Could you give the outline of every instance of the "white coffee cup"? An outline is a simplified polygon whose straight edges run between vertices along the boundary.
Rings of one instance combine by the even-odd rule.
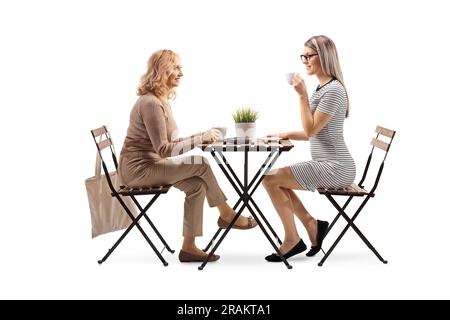
[[[296,74],[293,72],[289,73],[286,73],[286,79],[289,85],[292,85],[293,83],[293,76]]]
[[[218,130],[221,132],[221,137],[220,135],[219,140],[224,140],[225,136],[226,136],[227,128],[228,127],[220,126],[216,126],[212,128]]]

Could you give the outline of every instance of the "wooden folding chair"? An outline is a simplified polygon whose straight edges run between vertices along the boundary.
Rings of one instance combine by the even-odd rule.
[[[328,234],[341,215],[348,223],[322,259],[317,265],[322,266],[349,228],[352,227],[353,229],[364,242],[374,253],[380,261],[386,264],[388,260],[384,260],[355,224],[354,222],[357,217],[369,199],[374,197],[376,188],[377,188],[384,165],[385,160],[393,139],[396,132],[379,126],[377,126],[375,131],[377,136],[371,140],[372,147],[365,167],[361,181],[357,185],[353,183],[350,187],[343,189],[321,188],[317,189],[319,193],[325,195],[328,199],[338,211],[338,213],[328,228],[327,233]],[[375,148],[384,151],[384,156],[379,168],[374,184],[371,190],[367,192],[364,188],[363,184],[370,166],[373,152]],[[363,201],[351,219],[344,211],[354,196],[359,197],[365,197]],[[345,203],[342,207],[336,202],[333,196],[344,196],[348,197]],[[379,139],[380,134],[390,139],[389,142],[385,142]]]
[[[172,185],[142,187],[138,188],[132,188],[124,186],[120,186],[119,190],[116,190],[111,180],[110,176],[104,156],[102,152],[105,148],[109,147],[116,172],[118,169],[118,164],[113,143],[109,132],[106,126],[103,126],[97,129],[91,130],[92,135],[96,145],[101,161],[102,167],[111,191],[111,196],[116,198],[122,206],[131,220],[130,225],[112,247],[101,260],[97,260],[99,264],[103,263],[112,253],[134,226],[136,226],[164,265],[167,266],[168,264],[155,246],[149,238],[138,222],[144,215],[145,218],[164,246],[163,251],[165,247],[169,252],[174,253],[150,219],[146,213],[161,194],[166,194]],[[135,218],[132,213],[123,200],[122,197],[130,197],[140,212]],[[143,195],[154,195],[143,208],[136,199],[136,196],[140,196]]]

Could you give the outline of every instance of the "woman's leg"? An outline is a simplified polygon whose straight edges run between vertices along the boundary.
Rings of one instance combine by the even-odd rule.
[[[192,177],[177,182],[173,184],[174,187],[184,192],[185,193],[184,210],[183,237],[193,237],[202,236],[203,224],[203,209],[206,192],[206,186],[203,181],[203,180],[198,177]]]
[[[207,159],[201,156],[193,156],[184,158],[184,163],[189,166],[194,166],[196,173],[196,177],[197,177],[203,180],[205,187],[207,200],[210,207],[218,207],[220,217],[227,222],[231,222],[234,217],[235,213],[233,209],[228,205],[226,201],[226,197],[220,188],[208,162]],[[247,227],[249,222],[248,218],[241,215],[235,223],[235,225],[243,227]],[[257,221],[252,220],[255,226]],[[192,168],[188,168],[189,171]]]
[[[177,188],[185,192],[184,218],[183,236],[190,237],[202,236],[203,207],[205,196],[211,207],[217,206],[221,217],[226,221],[231,221],[235,213],[226,203],[226,198],[219,186],[209,165],[206,159],[200,156],[189,156],[175,159],[166,159],[153,164],[148,171],[148,177],[140,177],[141,181],[147,180],[155,185],[168,184],[172,184]],[[244,217],[239,217],[236,224],[242,226],[248,226],[248,219]]]
[[[307,231],[309,239],[310,239],[312,246],[317,245],[316,237],[317,233],[317,220],[312,217],[306,209],[298,197],[294,192],[295,191],[288,189],[283,190],[287,193],[290,199],[293,210],[295,214],[302,223]]]
[[[202,179],[198,177],[193,177],[177,182],[173,186],[185,192],[184,212],[183,235],[184,238],[181,250],[196,257],[195,262],[200,257],[206,257],[207,253],[198,248],[195,242],[196,237],[202,235],[203,215],[203,206],[207,187]],[[183,261],[180,253],[180,260]],[[192,257],[188,258],[192,260]]]
[[[205,257],[209,254],[204,252],[196,246],[195,239],[195,237],[189,236],[184,236],[184,238],[181,251],[182,250],[185,251],[185,252],[199,256],[203,256]]]
[[[302,189],[292,175],[288,167],[273,170],[263,179],[263,185],[268,193],[273,204],[276,210],[279,215],[283,225],[285,233],[285,238],[279,250],[284,254],[293,248],[300,240],[295,224],[293,203],[291,203],[291,197],[287,190],[292,189]]]

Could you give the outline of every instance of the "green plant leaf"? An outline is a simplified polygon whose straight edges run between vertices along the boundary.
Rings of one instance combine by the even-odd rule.
[[[245,123],[254,122],[258,119],[259,115],[259,112],[254,110],[254,109],[246,107],[242,107],[244,108],[239,108],[232,114],[233,118],[236,123]]]

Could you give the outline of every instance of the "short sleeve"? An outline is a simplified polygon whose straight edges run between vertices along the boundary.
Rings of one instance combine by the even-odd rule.
[[[320,100],[320,101],[316,110],[320,111],[329,115],[332,116],[340,110],[346,110],[346,97],[344,91],[337,87],[330,87],[323,95]]]

